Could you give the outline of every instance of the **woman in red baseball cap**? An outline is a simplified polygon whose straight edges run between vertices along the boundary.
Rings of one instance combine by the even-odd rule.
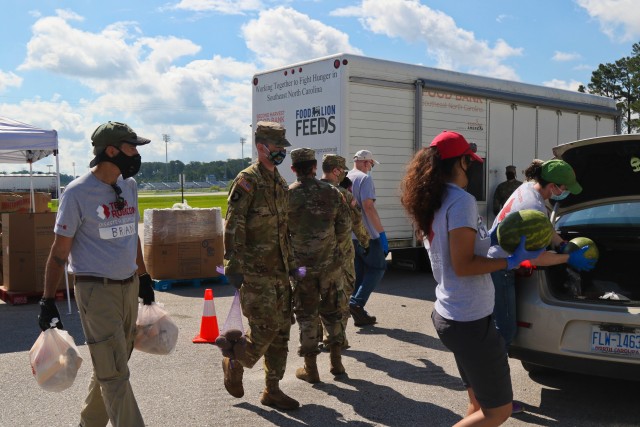
[[[455,425],[471,425],[498,426],[508,419],[511,413],[513,395],[508,361],[503,341],[496,329],[492,316],[494,304],[494,290],[490,273],[494,271],[517,268],[522,261],[536,257],[541,251],[529,252],[524,247],[524,238],[514,253],[506,258],[486,258],[491,239],[479,215],[475,198],[465,190],[469,182],[467,172],[473,162],[483,162],[472,145],[460,133],[445,130],[433,139],[429,147],[422,148],[410,162],[402,182],[402,201],[428,251],[434,278],[437,283],[434,310],[431,317],[435,328],[443,344],[453,352],[463,383],[468,392],[469,404],[465,418]]]

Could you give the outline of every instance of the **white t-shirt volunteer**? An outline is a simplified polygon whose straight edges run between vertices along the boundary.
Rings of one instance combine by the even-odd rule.
[[[424,238],[424,245],[428,252],[434,277],[437,283],[435,309],[444,318],[457,321],[473,321],[483,318],[492,314],[494,306],[494,287],[490,274],[485,274],[469,276],[457,276],[452,267],[449,242],[449,231],[465,227],[477,230],[475,244],[474,253],[481,256],[486,256],[490,243],[489,235],[481,218],[478,214],[476,201],[474,197],[463,189],[456,185],[448,183],[442,201],[442,205],[435,214],[432,226],[432,233]]]
[[[136,258],[137,254],[139,213],[137,203],[137,185],[133,178],[123,179],[119,177],[117,183],[122,190],[121,195],[125,201],[124,209],[119,209],[115,206],[116,194],[112,187],[96,178],[93,173],[89,172],[70,183],[62,194],[54,228],[56,234],[73,238],[69,261],[69,268],[72,273],[121,280],[131,277],[137,270]]]
[[[499,225],[499,224],[509,213],[524,210],[536,210],[548,215],[546,204],[544,199],[539,192],[534,189],[535,182],[526,182],[519,186],[506,201],[504,206],[496,217],[492,226],[491,231]],[[497,245],[490,248],[487,256],[491,258],[504,258],[510,255]]]

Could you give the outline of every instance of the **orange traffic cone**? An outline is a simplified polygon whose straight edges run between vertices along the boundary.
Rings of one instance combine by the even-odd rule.
[[[219,335],[219,329],[213,299],[213,293],[212,289],[205,289],[204,305],[202,318],[200,332],[192,341],[194,343],[209,343],[213,344]]]

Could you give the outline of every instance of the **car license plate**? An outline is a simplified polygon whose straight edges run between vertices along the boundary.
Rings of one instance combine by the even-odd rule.
[[[593,325],[591,337],[591,352],[596,353],[614,354],[624,356],[640,358],[640,333],[620,332],[615,332],[603,330],[599,325]]]

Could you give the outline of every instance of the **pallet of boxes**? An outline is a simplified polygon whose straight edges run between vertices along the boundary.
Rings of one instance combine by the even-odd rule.
[[[34,194],[33,204],[29,193],[0,193],[0,204],[2,239],[2,286],[0,286],[0,298],[4,301],[11,304],[24,304],[30,301],[37,301],[42,295],[44,287],[44,272],[47,260],[54,237],[54,226],[56,214],[50,211],[49,205],[51,194],[38,192]],[[64,294],[60,291],[58,297],[63,298]]]
[[[143,242],[145,263],[147,270],[156,283],[156,290],[168,290],[175,284],[191,284],[196,286],[209,281],[215,282],[225,279],[216,270],[217,266],[222,265],[223,259],[223,233],[221,213],[220,208],[193,208],[180,204],[180,208],[164,209],[146,209],[144,213]]]

